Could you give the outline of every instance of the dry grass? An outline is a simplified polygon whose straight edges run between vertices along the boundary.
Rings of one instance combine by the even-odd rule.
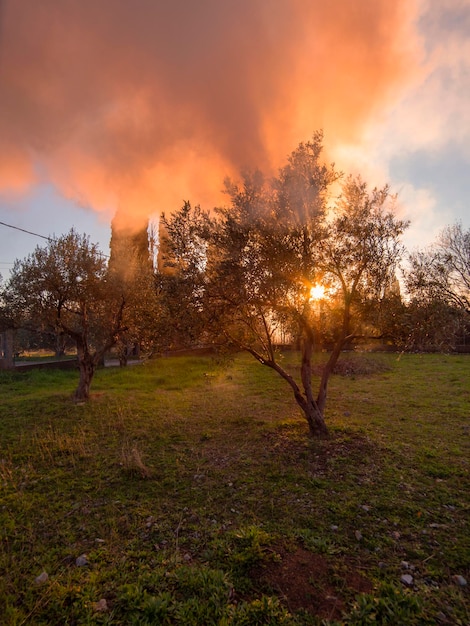
[[[152,472],[145,464],[143,460],[143,452],[140,450],[139,443],[125,439],[121,445],[119,464],[125,472],[132,476],[139,476],[142,478],[148,479],[152,476]]]
[[[43,462],[53,465],[60,464],[66,462],[75,467],[80,461],[90,456],[92,452],[89,442],[90,438],[89,434],[79,427],[75,428],[70,432],[63,432],[51,424],[47,428],[34,430],[32,434],[32,445],[36,450],[38,455]]]

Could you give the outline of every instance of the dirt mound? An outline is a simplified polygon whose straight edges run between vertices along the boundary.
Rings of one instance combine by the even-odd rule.
[[[300,546],[291,552],[281,548],[277,550],[281,560],[266,565],[252,574],[253,578],[257,579],[261,585],[266,587],[276,593],[292,612],[302,610],[324,619],[332,620],[339,619],[346,608],[347,602],[357,594],[371,592],[373,587],[371,582],[351,564],[335,561],[334,565],[328,561],[326,556],[311,552]]]

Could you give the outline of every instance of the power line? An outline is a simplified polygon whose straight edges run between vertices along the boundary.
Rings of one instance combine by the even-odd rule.
[[[22,232],[35,236],[42,238],[48,241],[56,241],[53,238],[36,233],[16,226],[9,224],[0,221],[0,225],[2,225]]]
[[[20,227],[5,223],[6,222],[0,221],[0,225],[6,226],[6,227],[26,233],[46,240],[50,242],[55,242],[58,240],[52,237],[42,235],[29,230],[24,229]],[[109,255],[99,252],[100,255],[106,258],[109,258]],[[6,262],[9,264],[12,265],[14,264]]]

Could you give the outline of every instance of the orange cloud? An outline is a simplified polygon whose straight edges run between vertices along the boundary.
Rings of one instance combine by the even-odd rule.
[[[11,157],[0,160],[0,188],[24,188],[35,183],[38,176],[53,182],[65,195],[97,210],[118,210],[121,220],[140,224],[150,212],[170,211],[186,199],[207,204],[219,203],[223,177],[245,167],[277,168],[298,142],[309,138],[314,130],[323,128],[329,146],[356,141],[365,123],[413,77],[420,54],[413,22],[417,5],[409,0],[365,0],[358,4],[345,0],[287,0],[187,1],[139,0],[138,4],[122,0],[41,0],[4,0],[0,49],[0,153]]]

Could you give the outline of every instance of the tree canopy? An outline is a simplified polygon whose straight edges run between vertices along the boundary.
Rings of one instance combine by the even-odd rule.
[[[408,265],[404,273],[404,281],[410,301],[407,308],[407,314],[409,330],[409,344],[418,349],[452,349],[468,336],[470,324],[470,229],[465,231],[460,222],[444,227],[434,243],[424,250],[415,250],[408,255]]]
[[[438,300],[452,306],[460,309],[470,315],[470,229],[465,231],[461,223],[456,223],[443,229],[434,245],[425,250],[418,250],[409,255],[410,270],[405,275],[407,288],[410,295],[417,299],[432,301]]]
[[[346,178],[340,198],[332,202],[332,186],[340,177],[332,165],[326,165],[322,159],[322,134],[317,132],[311,142],[301,143],[275,178],[267,180],[258,172],[244,175],[241,182],[225,181],[229,204],[210,214],[189,204],[165,221],[168,237],[169,261],[177,271],[175,275],[194,281],[192,295],[193,311],[204,320],[204,330],[214,338],[221,336],[252,354],[259,362],[273,369],[286,380],[307,420],[312,437],[328,434],[324,416],[328,381],[342,349],[355,332],[355,307],[363,298],[380,297],[395,278],[396,266],[402,251],[399,239],[407,224],[393,216],[394,198],[387,187],[369,192],[365,183],[357,178]],[[312,390],[312,355],[318,339],[321,317],[314,297],[320,285],[326,296],[323,308],[336,317],[337,327],[333,340],[333,349],[324,370],[317,394]],[[286,335],[301,348],[298,379],[282,366],[277,347]]]
[[[126,302],[119,284],[108,273],[106,259],[86,235],[80,235],[73,229],[66,235],[50,241],[45,247],[38,247],[25,260],[16,260],[9,280],[2,291],[6,308],[17,326],[52,333],[66,333],[76,344],[80,373],[80,379],[75,395],[75,400],[87,400],[91,382],[96,367],[105,353],[116,341],[125,328],[123,324],[123,314]]]

